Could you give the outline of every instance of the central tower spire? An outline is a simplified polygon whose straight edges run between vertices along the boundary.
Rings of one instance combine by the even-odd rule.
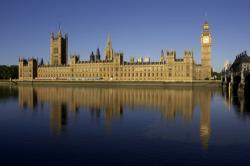
[[[108,46],[112,48],[112,44],[110,34],[109,32],[108,37]]]
[[[113,52],[111,38],[109,33],[108,35],[108,39],[107,46],[105,50],[105,59],[108,61],[112,61],[113,59]]]

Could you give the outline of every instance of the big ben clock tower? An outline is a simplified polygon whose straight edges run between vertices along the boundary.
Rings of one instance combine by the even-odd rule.
[[[201,56],[202,74],[202,79],[210,79],[212,75],[211,72],[211,34],[209,30],[209,26],[207,20],[203,26],[203,31],[201,35]]]

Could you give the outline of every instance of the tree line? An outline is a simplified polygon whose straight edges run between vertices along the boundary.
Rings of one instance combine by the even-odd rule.
[[[0,79],[8,79],[12,78],[13,79],[17,79],[18,77],[18,66],[16,65],[7,66],[5,65],[0,65]]]

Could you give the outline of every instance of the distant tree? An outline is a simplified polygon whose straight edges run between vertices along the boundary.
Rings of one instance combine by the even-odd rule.
[[[221,78],[221,73],[215,72],[213,72],[213,78],[216,80],[220,80]]]
[[[9,66],[4,65],[0,66],[0,79],[7,79],[11,78],[14,79],[18,78],[18,66],[14,65],[10,66]]]

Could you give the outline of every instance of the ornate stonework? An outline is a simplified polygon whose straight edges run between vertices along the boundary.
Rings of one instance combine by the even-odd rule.
[[[79,55],[71,55],[69,63],[67,63],[67,44],[68,38],[66,34],[64,39],[60,30],[56,38],[53,33],[51,34],[50,47],[50,65],[38,65],[37,61],[33,59],[32,63],[25,63],[28,61],[20,58],[19,63],[19,80],[34,80],[32,79],[41,80],[106,80],[129,81],[188,81],[210,79],[211,77],[211,34],[209,31],[208,23],[206,22],[203,27],[203,31],[201,37],[201,64],[195,64],[193,52],[185,50],[183,58],[177,59],[175,51],[162,51],[158,62],[150,62],[150,58],[139,59],[135,62],[134,57],[130,58],[130,62],[124,61],[123,57],[123,53],[118,53],[113,51],[111,39],[109,34],[106,50],[105,48],[105,59],[101,61],[99,48],[96,52],[96,56],[92,51],[89,61],[80,61]]]

